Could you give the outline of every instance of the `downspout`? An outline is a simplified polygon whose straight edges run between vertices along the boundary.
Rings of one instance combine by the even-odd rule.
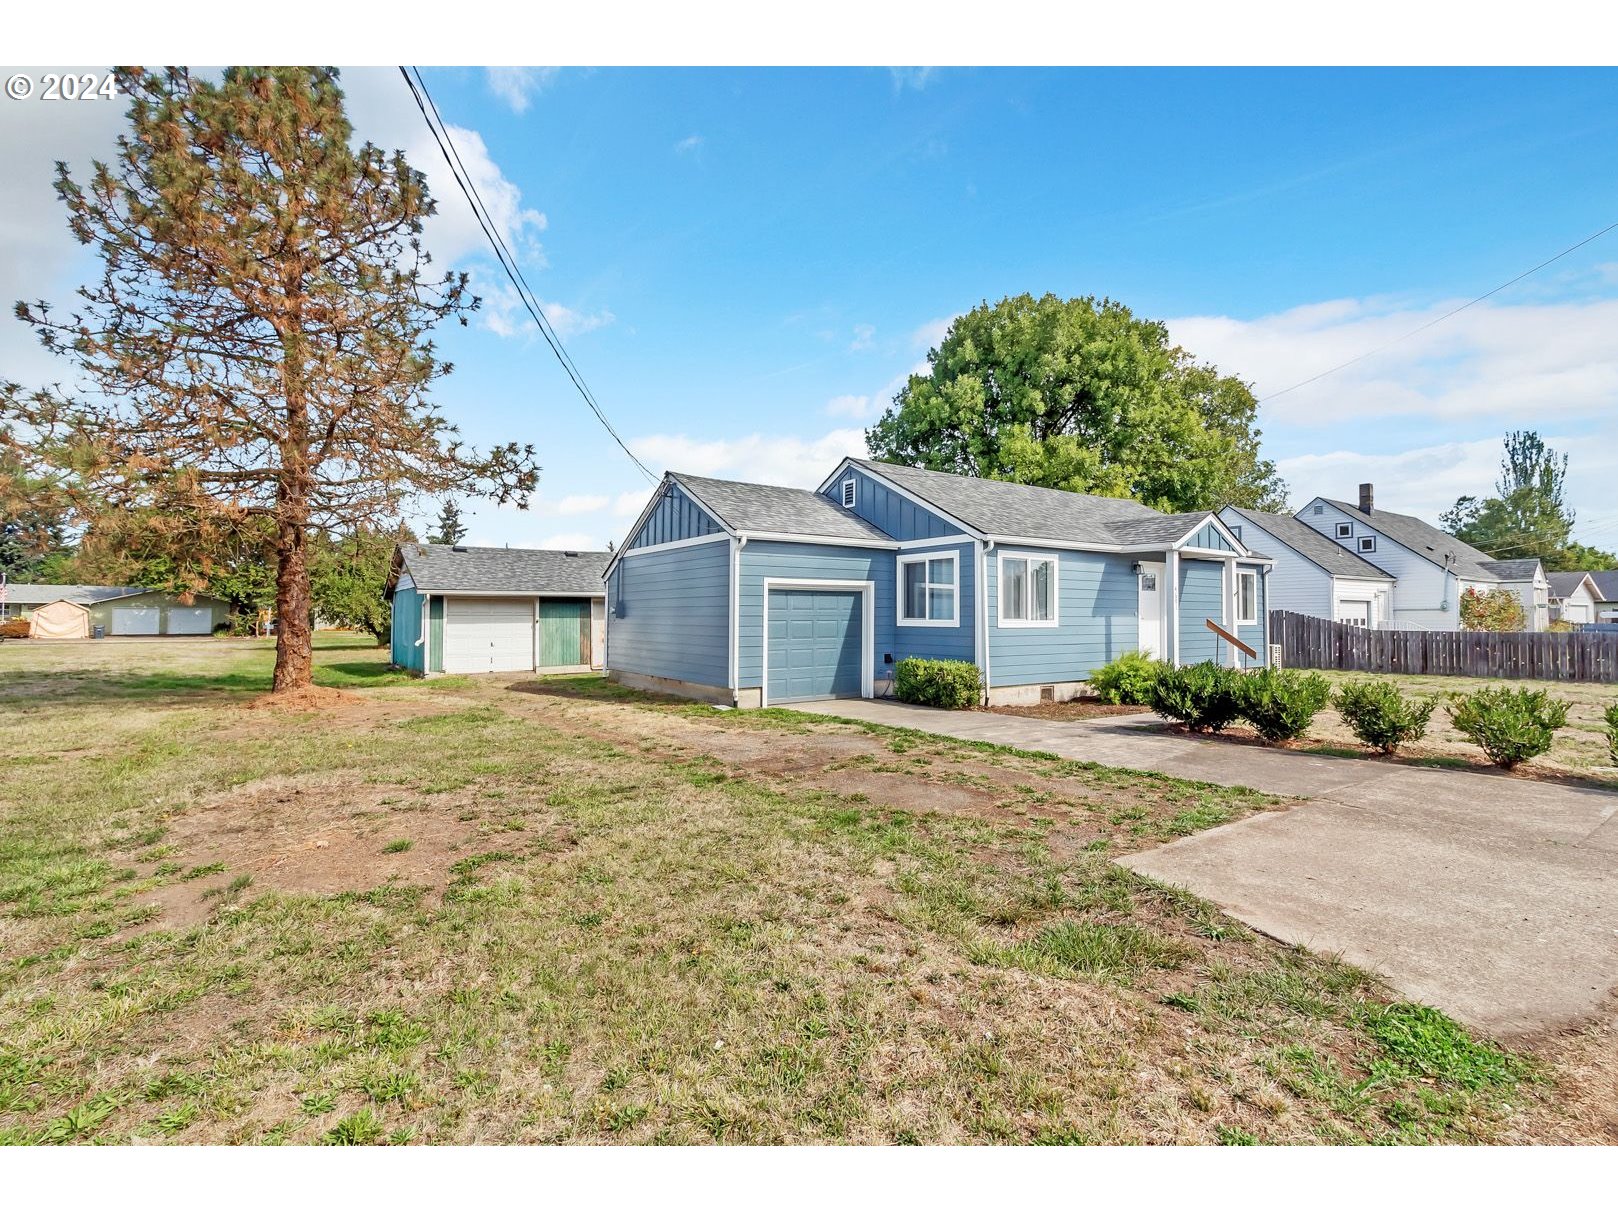
[[[987,577],[988,557],[995,545],[995,540],[987,539],[979,545],[977,586],[981,664],[984,679],[983,706],[988,706],[991,684],[991,668],[988,602],[988,581]]]
[[[738,633],[739,611],[739,582],[740,554],[748,539],[747,535],[741,534],[732,537],[730,544],[730,605],[729,638],[730,689],[732,693],[733,706],[739,705],[739,638]]]
[[[415,646],[423,649],[422,662],[422,673],[424,677],[429,673],[429,656],[427,650],[430,608],[430,595],[422,594],[421,630]]]

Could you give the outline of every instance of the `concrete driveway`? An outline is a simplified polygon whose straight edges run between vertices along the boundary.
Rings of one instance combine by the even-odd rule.
[[[1541,781],[1300,754],[1164,733],[1147,717],[1114,717],[1082,722],[1050,721],[977,712],[950,713],[884,701],[837,701],[800,708],[1112,764],[1310,799],[1302,805],[1253,817],[1120,860],[1134,871],[1193,891],[1264,933],[1378,972],[1402,993],[1498,1037],[1568,1028],[1599,1014],[1618,977],[1618,793]]]

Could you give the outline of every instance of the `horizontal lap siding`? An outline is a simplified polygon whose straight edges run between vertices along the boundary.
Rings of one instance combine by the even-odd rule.
[[[630,550],[638,548],[720,533],[723,528],[677,486],[671,486],[667,494],[659,501],[628,545]]]
[[[842,504],[842,483],[851,478],[856,481],[856,500],[852,511],[898,541],[943,537],[962,533],[959,528],[860,471],[852,470],[837,476],[823,494],[836,503]]]
[[[729,542],[722,540],[702,545],[622,559],[614,569],[608,587],[608,608],[620,608],[622,613],[609,619],[607,638],[608,669],[722,687],[729,686]]]
[[[753,541],[741,549],[738,612],[738,685],[744,689],[762,686],[763,662],[764,579],[775,578],[824,581],[871,581],[875,582],[873,665],[873,679],[887,678],[882,656],[893,651],[895,609],[893,552],[826,545]]]
[[[1182,664],[1194,664],[1204,661],[1219,660],[1222,644],[1216,634],[1206,627],[1206,619],[1222,624],[1223,563],[1185,558],[1180,562],[1179,585],[1179,656]]]
[[[998,574],[1000,553],[1015,555],[1037,550],[1006,548],[988,553],[987,568],[991,682],[998,687],[1087,679],[1093,670],[1138,646],[1138,583],[1129,557],[1071,551],[1059,553],[1059,626],[1052,628],[1001,628],[998,623]]]
[[[937,556],[953,552],[957,555],[958,596],[957,623],[956,627],[909,627],[895,623],[894,654],[896,661],[910,656],[940,659],[976,661],[974,630],[976,619],[976,543],[969,541],[959,545],[950,545],[897,554],[901,556]],[[897,620],[899,589],[895,586],[893,608]]]

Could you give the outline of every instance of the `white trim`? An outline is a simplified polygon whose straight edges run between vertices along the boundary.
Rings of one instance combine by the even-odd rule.
[[[722,532],[623,550],[618,555],[621,560],[633,557],[718,542],[732,538],[731,534]]]
[[[1165,660],[1175,667],[1180,666],[1179,626],[1180,622],[1179,563],[1179,552],[1172,548],[1164,554],[1165,574],[1168,581],[1167,591],[1163,603],[1163,614],[1165,629]]]
[[[729,627],[728,646],[730,689],[735,697],[738,691],[739,679],[739,586],[741,550],[747,540],[730,537],[729,565],[730,580],[729,591]]]
[[[1185,556],[1220,560],[1235,559],[1255,560],[1253,556],[1226,549],[1182,547],[1177,549]]]
[[[896,561],[896,627],[958,627],[960,622],[960,580],[959,553],[953,550],[942,553],[923,553],[915,555],[900,555]],[[929,563],[936,560],[946,560],[951,564],[953,581],[949,587],[952,592],[952,612],[947,619],[916,619],[906,616],[904,569],[907,565],[921,564],[926,572],[924,580],[930,610],[930,595],[932,590]]]
[[[536,591],[514,590],[467,590],[439,588],[432,590],[431,594],[441,597],[474,598],[517,598],[605,599],[606,595],[605,588],[599,591]]]
[[[678,480],[673,473],[667,472],[654,490],[648,502],[626,535],[624,545],[618,549],[603,570],[603,581],[626,555],[629,544],[638,533],[660,501],[664,499],[669,488],[677,487],[728,535],[733,533],[719,514],[710,508],[687,486]]]
[[[997,604],[998,626],[1002,628],[1056,628],[1060,626],[1060,591],[1061,563],[1059,551],[1021,550],[1006,551],[1002,548],[998,553],[997,578]],[[1027,620],[1007,619],[1005,615],[1005,563],[1007,559],[1028,561],[1032,563],[1049,562],[1054,566],[1051,581],[1051,618],[1047,620]],[[1032,578],[1030,574],[1027,584],[1031,594]]]
[[[1228,525],[1215,513],[1210,511],[1186,534],[1173,546],[1179,547],[1184,544],[1200,530],[1211,522],[1227,541],[1231,543],[1236,555],[1251,555],[1250,551],[1243,542],[1231,533]],[[1222,556],[1229,554],[1221,550],[1213,549],[1186,549],[1186,551],[1216,551]]]
[[[1237,569],[1237,577],[1235,599],[1236,627],[1251,626],[1258,624],[1258,600],[1259,596],[1258,573],[1254,570]],[[1243,617],[1242,606],[1241,579],[1245,577],[1253,579],[1253,608],[1254,614],[1250,617]]]
[[[875,584],[873,580],[830,580],[764,577],[763,581],[760,707],[769,707],[769,605],[771,592],[775,589],[794,589],[839,591],[858,590],[862,597],[861,628],[862,647],[861,698],[874,698],[874,608]]]
[[[980,542],[965,534],[899,541],[898,550],[909,551],[941,546],[962,546]]]
[[[845,456],[833,473],[825,479],[818,491],[823,492],[847,467],[876,480],[905,499],[935,515],[958,526],[972,538],[980,540],[988,539],[988,535],[944,510],[939,506],[922,498],[878,472],[862,464],[856,464],[851,457]]]
[[[808,545],[841,546],[882,550],[898,550],[898,542],[890,539],[837,537],[792,533],[736,531],[738,537],[759,541],[792,543]]]
[[[993,539],[974,544],[975,553],[977,622],[974,648],[983,677],[985,703],[987,702],[991,686],[990,642],[988,622],[987,556],[994,546]]]
[[[843,508],[852,510],[856,507],[858,499],[858,481],[856,477],[850,476],[841,481],[839,500]]]

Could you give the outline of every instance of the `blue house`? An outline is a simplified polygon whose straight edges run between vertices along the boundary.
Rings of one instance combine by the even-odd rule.
[[[872,697],[890,692],[896,662],[910,656],[971,660],[983,670],[989,703],[1000,704],[1071,698],[1098,666],[1136,648],[1177,663],[1260,664],[1266,651],[1265,582],[1270,560],[1248,549],[1212,512],[1166,515],[1131,500],[1092,496],[846,458],[815,492],[668,473],[607,567],[607,674],[625,684],[747,708],[831,697]],[[1249,658],[1208,626],[1210,620],[1260,654]]]

